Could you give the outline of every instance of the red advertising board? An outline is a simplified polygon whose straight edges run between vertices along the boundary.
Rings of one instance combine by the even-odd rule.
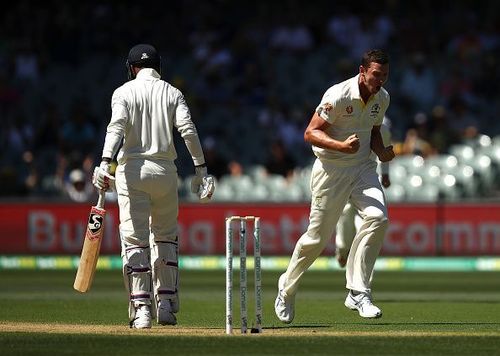
[[[390,226],[383,246],[382,255],[391,256],[415,256],[500,255],[500,204],[467,204],[438,206],[434,205],[410,205],[403,204],[389,206]],[[306,229],[308,222],[309,204],[185,204],[180,206],[179,223],[180,253],[186,255],[212,255],[224,253],[225,217],[233,215],[253,215],[261,217],[261,239],[262,253],[266,255],[290,255],[297,240]],[[80,254],[90,206],[85,204],[67,204],[63,203],[43,204],[11,204],[1,203],[0,208],[0,254]],[[118,210],[116,205],[108,203],[105,227],[105,234],[101,248],[101,254],[120,254],[120,245],[118,231]],[[333,237],[325,249],[324,254],[333,254],[334,248]],[[249,232],[253,231],[250,224]]]

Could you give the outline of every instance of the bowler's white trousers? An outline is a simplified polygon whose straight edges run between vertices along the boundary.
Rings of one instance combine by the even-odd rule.
[[[337,253],[342,256],[347,256],[348,253],[351,247],[352,241],[356,233],[360,228],[362,224],[362,220],[359,216],[354,206],[349,202],[345,206],[339,218],[336,228],[335,241],[335,245]]]
[[[377,163],[369,159],[359,165],[345,167],[336,165],[330,161],[316,159],[312,169],[311,180],[312,198],[308,229],[297,242],[285,275],[283,289],[286,296],[294,296],[297,292],[301,276],[311,265],[321,253],[334,232],[338,219],[349,199],[359,212],[363,220],[362,225],[353,240],[346,266],[346,288],[367,293],[371,293],[371,276],[376,259],[380,251],[388,224],[388,219],[385,198],[376,170]]]

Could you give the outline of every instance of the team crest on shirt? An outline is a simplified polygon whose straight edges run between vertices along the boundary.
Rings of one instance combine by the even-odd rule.
[[[314,205],[319,208],[322,206],[322,197],[320,196],[316,196],[314,200]]]
[[[372,105],[370,112],[370,116],[372,117],[376,117],[379,115],[380,109],[380,105],[378,103],[374,103],[376,104]]]
[[[321,210],[325,209],[326,201],[324,196],[315,196],[312,200],[312,206],[317,209]]]
[[[323,111],[324,112],[328,115],[330,114],[328,113],[332,110],[333,106],[331,103],[324,103],[322,107]]]
[[[352,114],[353,110],[353,107],[350,105],[349,104],[346,108],[346,112],[349,114]]]

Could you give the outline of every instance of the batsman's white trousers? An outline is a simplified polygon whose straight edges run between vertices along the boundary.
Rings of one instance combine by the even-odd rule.
[[[115,175],[120,215],[120,235],[125,244],[145,247],[150,245],[150,232],[155,241],[166,241],[174,239],[177,234],[178,202],[177,179],[177,171],[174,163],[170,161],[155,161],[140,159],[129,159],[126,163],[117,167]]]
[[[368,160],[360,165],[347,167],[340,167],[329,161],[316,160],[312,168],[311,181],[312,198],[308,229],[297,242],[286,272],[284,280],[284,289],[285,296],[294,296],[298,289],[300,278],[322,252],[328,240],[332,238],[337,222],[348,200],[354,205],[363,219],[363,223],[353,240],[346,266],[346,288],[362,292],[371,293],[371,276],[376,259],[380,251],[388,224],[387,210],[385,204],[385,197],[376,171],[377,163],[372,160]]]

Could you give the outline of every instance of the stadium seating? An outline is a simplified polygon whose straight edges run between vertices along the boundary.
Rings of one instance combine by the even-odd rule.
[[[235,193],[232,187],[228,184],[220,183],[221,182],[216,182],[216,190],[212,198],[214,202],[218,202],[231,201],[234,199]]]
[[[412,179],[416,182],[416,185],[410,184],[406,186],[406,193],[407,201],[419,202],[432,203],[437,201],[440,196],[440,192],[439,187],[433,184],[424,184],[422,179],[422,183],[420,185],[420,180],[416,179]]]
[[[396,183],[392,183],[390,187],[386,188],[385,191],[386,198],[389,203],[394,202],[402,202],[406,200],[406,194],[404,186],[400,184]]]
[[[463,163],[467,164],[475,158],[474,155],[474,149],[471,145],[465,144],[455,144],[457,145],[452,145],[449,150],[450,154],[454,155],[461,163]]]
[[[418,172],[422,168],[424,164],[424,160],[421,156],[417,155],[398,155],[389,163],[393,166],[398,165],[402,166],[407,170],[408,174],[414,173]]]

